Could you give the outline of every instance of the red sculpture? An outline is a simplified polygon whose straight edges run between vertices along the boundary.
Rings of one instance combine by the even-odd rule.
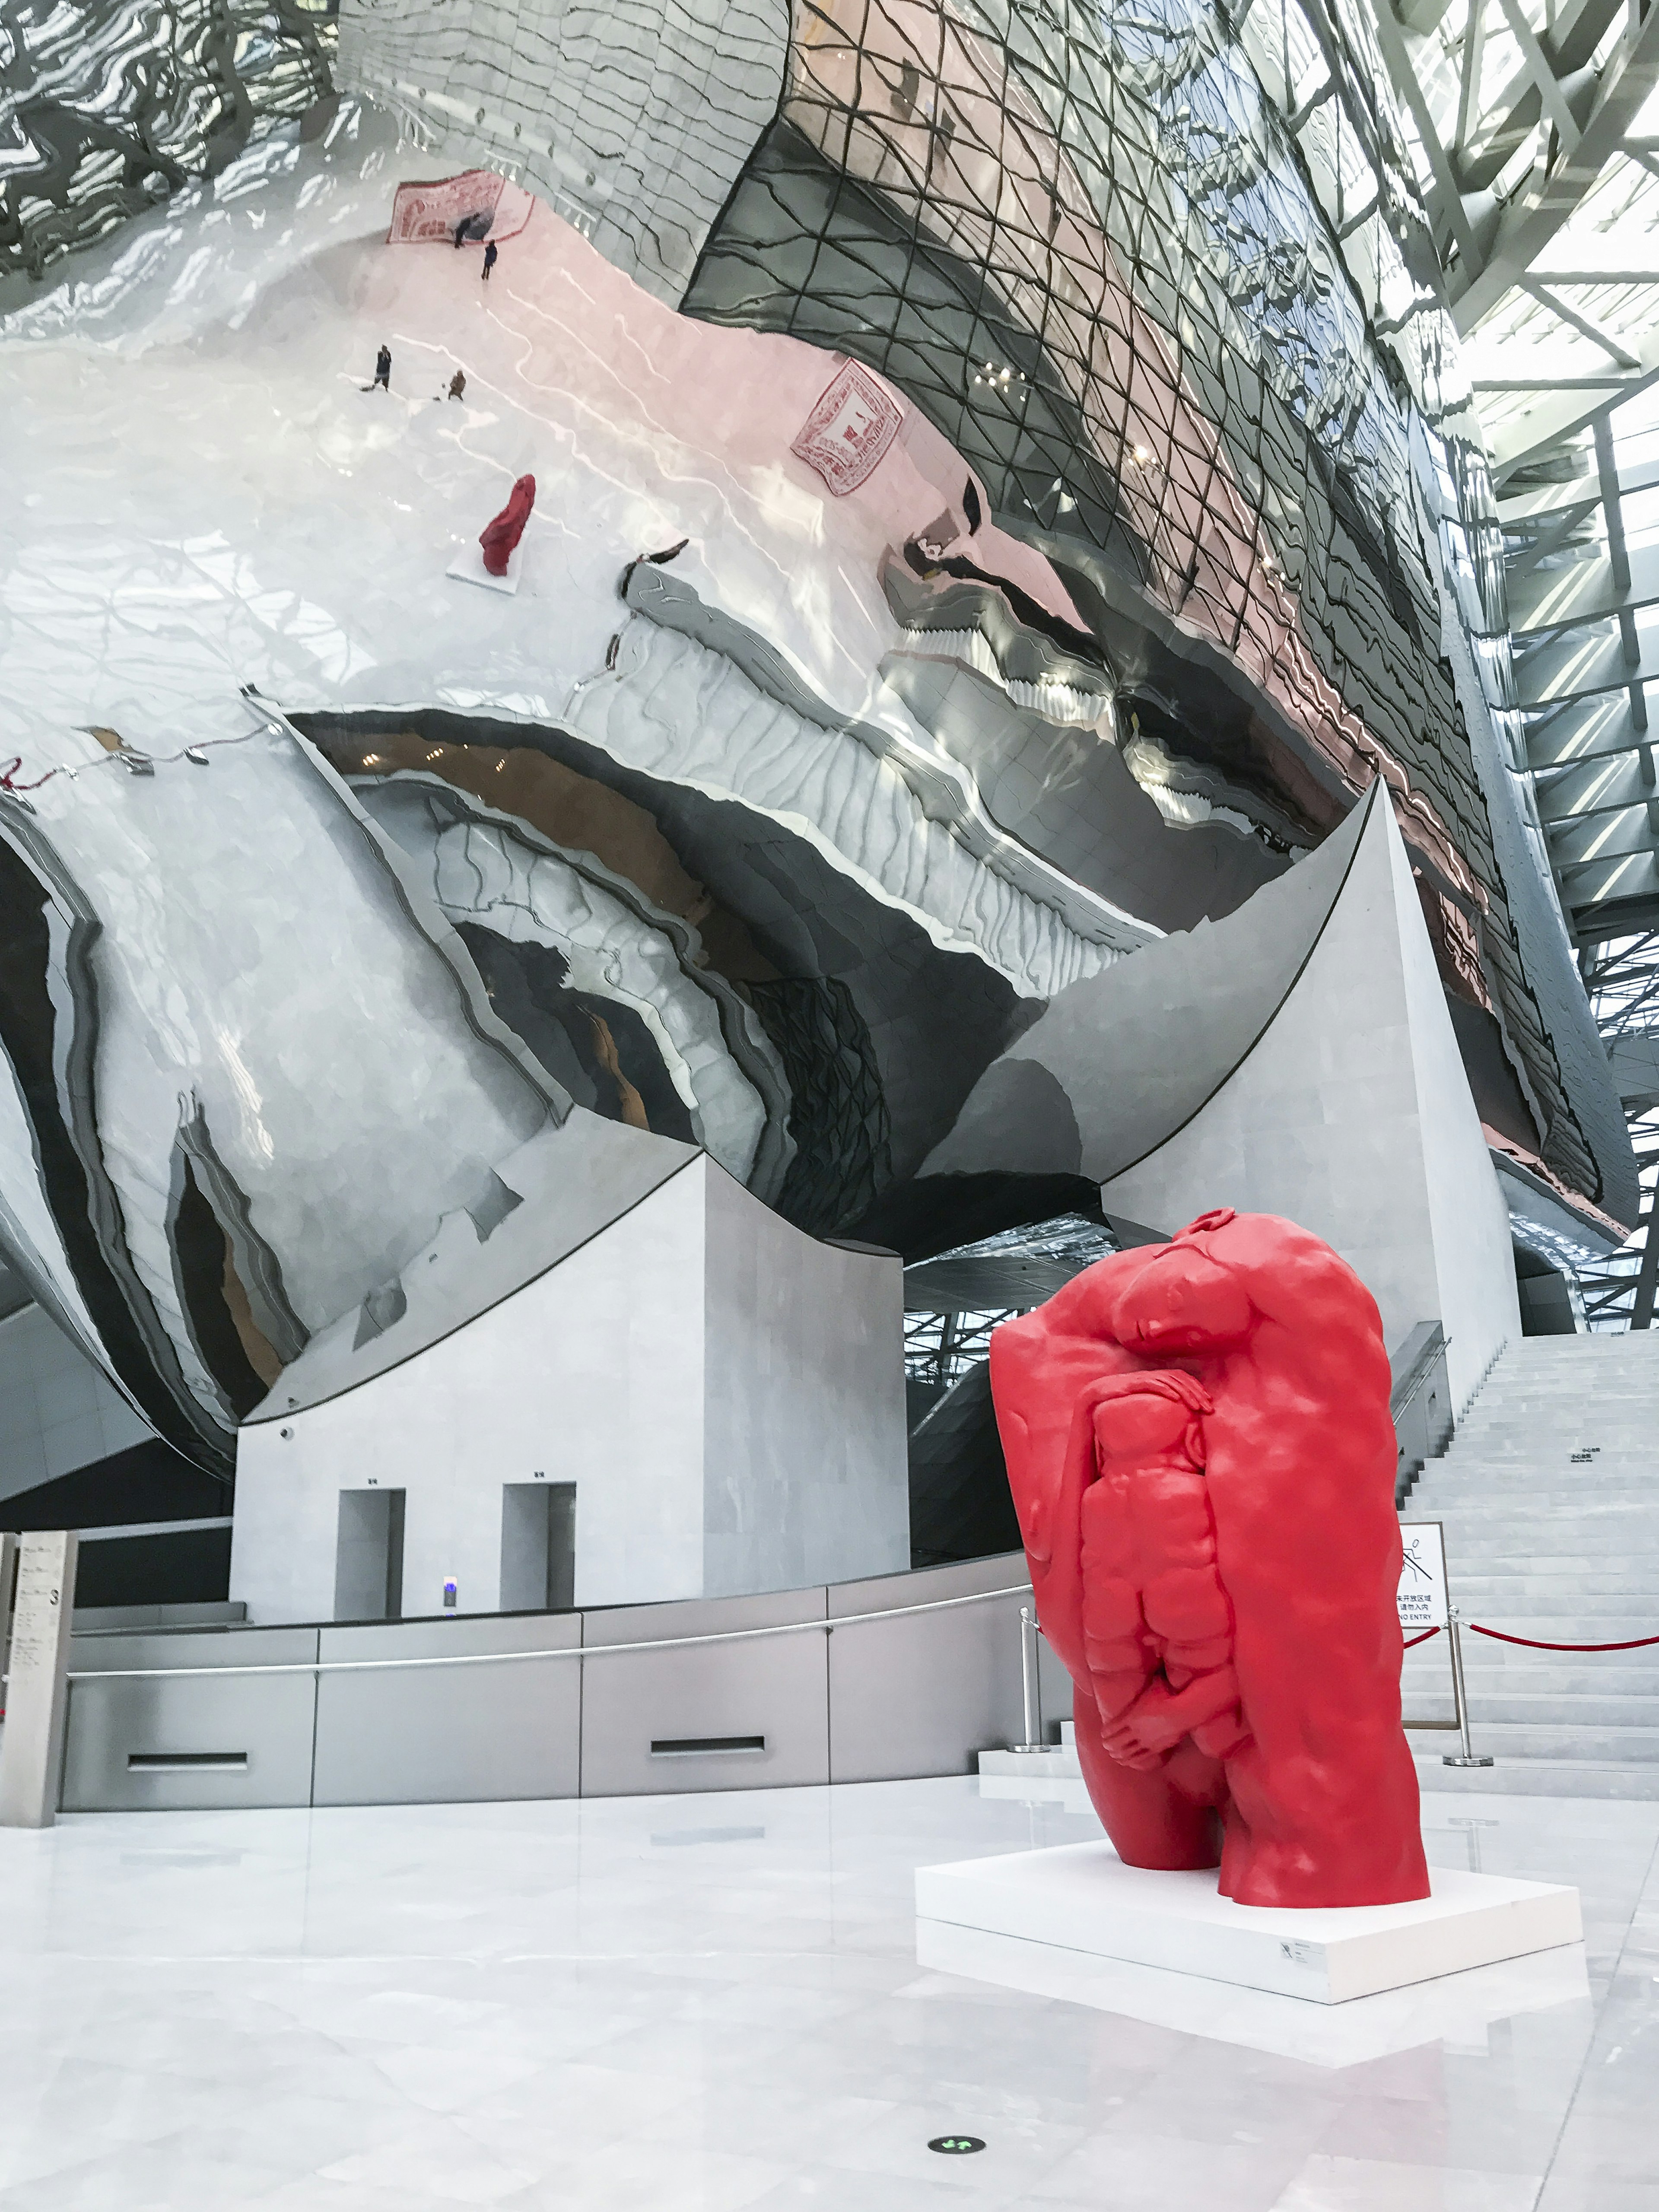
[[[484,567],[489,574],[505,577],[509,557],[519,544],[534,504],[536,488],[534,475],[526,474],[515,480],[507,505],[488,524],[480,537]]]
[[[1042,1628],[1074,1680],[1077,1748],[1091,1799],[1122,1860],[1146,1868],[1219,1868],[1221,1893],[1245,1905],[1308,1907],[1383,1904],[1428,1896],[1415,1770],[1401,1726],[1401,1638],[1395,1601],[1402,1552],[1393,1496],[1397,1449],[1389,1412],[1390,1374],[1376,1304],[1354,1273],[1322,1241],[1283,1218],[1221,1211],[1200,1217],[1169,1244],[1114,1255],[1088,1269],[1037,1310],[997,1329],[991,1343],[992,1388]]]

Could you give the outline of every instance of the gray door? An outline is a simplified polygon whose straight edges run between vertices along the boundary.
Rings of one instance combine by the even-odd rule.
[[[334,1615],[337,1620],[376,1620],[401,1619],[405,1491],[378,1488],[340,1492]]]
[[[574,1605],[574,1553],[575,1483],[538,1481],[503,1486],[502,1530],[500,1607],[503,1612],[570,1608]]]

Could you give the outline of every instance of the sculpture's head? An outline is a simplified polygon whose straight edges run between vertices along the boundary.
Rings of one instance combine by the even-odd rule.
[[[1214,1410],[1208,1393],[1193,1377],[1177,1370],[1156,1372],[1139,1371],[1115,1376],[1091,1390],[1097,1454],[1134,1469],[1176,1459],[1196,1468],[1205,1465],[1206,1452],[1200,1416]]]
[[[1167,1245],[1156,1248],[1147,1262],[1117,1297],[1112,1314],[1113,1333],[1128,1348],[1146,1353],[1222,1350],[1243,1341],[1253,1326],[1255,1310],[1240,1278],[1212,1249],[1212,1238],[1236,1218],[1230,1208],[1200,1216]]]

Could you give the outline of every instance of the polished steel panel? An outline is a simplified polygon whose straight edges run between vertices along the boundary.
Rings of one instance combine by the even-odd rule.
[[[830,1778],[837,1783],[972,1772],[977,1751],[1020,1741],[1023,1737],[1019,1610],[1030,1601],[1024,1556],[1017,1553],[896,1577],[832,1587],[827,1595],[831,1619],[1024,1584],[1024,1592],[1007,1598],[885,1620],[852,1621],[836,1628],[830,1640]]]
[[[829,1780],[825,1636],[821,1627],[805,1627],[797,1633],[584,1658],[581,1791],[589,1796],[822,1784]],[[667,1603],[588,1613],[584,1626],[584,1650],[824,1619],[825,1591],[822,1588],[722,1601]],[[652,1746],[758,1737],[763,1748],[653,1751]]]
[[[75,1635],[70,1641],[70,1689],[62,1803],[64,1811],[300,1806],[310,1802],[315,1683],[312,1674],[215,1673],[226,1669],[312,1662],[318,1653],[316,1629],[216,1629],[150,1635]],[[215,1670],[207,1674],[179,1673],[169,1679],[98,1680],[101,1672],[155,1668]]]
[[[479,1801],[571,1796],[578,1794],[580,1721],[580,1661],[554,1658],[505,1663],[321,1674],[319,1683],[313,1801],[317,1805]],[[563,1650],[580,1643],[580,1616],[535,1614],[442,1618],[412,1623],[327,1627],[319,1635],[324,1661],[417,1658],[458,1652]]]

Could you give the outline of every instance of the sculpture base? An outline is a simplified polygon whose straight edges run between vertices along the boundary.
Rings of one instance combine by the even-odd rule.
[[[522,546],[518,547],[508,556],[507,575],[500,577],[490,574],[484,566],[482,548],[475,542],[463,547],[445,572],[448,577],[480,585],[492,591],[514,596],[519,590],[522,568]]]
[[[1432,1896],[1420,1902],[1381,1906],[1300,1911],[1240,1906],[1218,1894],[1214,1870],[1183,1874],[1126,1868],[1108,1843],[1091,1843],[916,1869],[915,1891],[921,1949],[930,1923],[981,1930],[1103,1960],[1132,1962],[1329,2005],[1579,1942],[1583,1935],[1577,1889],[1442,1869],[1431,1869]]]

